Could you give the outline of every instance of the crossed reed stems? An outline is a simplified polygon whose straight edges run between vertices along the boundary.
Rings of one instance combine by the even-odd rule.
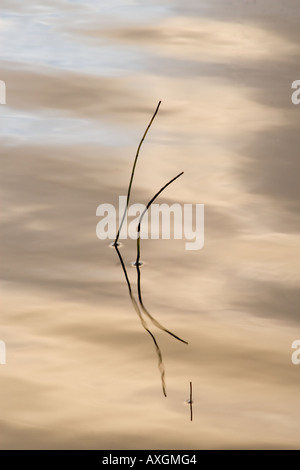
[[[137,274],[138,303],[133,294],[130,281],[128,275],[125,264],[119,249],[119,239],[129,205],[134,175],[141,147],[154,120],[158,112],[161,102],[160,100],[155,111],[139,143],[132,168],[127,194],[126,205],[124,211],[113,246],[117,253],[125,278],[128,289],[130,299],[143,327],[150,336],[154,344],[158,360],[158,367],[160,372],[163,395],[166,397],[165,370],[162,354],[158,343],[154,335],[149,328],[145,318],[146,317],[151,321],[153,325],[160,329],[182,343],[187,344],[187,342],[166,328],[153,316],[150,313],[145,306],[142,297],[140,264],[141,246],[140,236],[142,220],[151,205],[163,191],[183,174],[183,172],[180,173],[163,186],[152,198],[148,203],[140,217],[137,229],[137,239],[136,260],[134,264]]]

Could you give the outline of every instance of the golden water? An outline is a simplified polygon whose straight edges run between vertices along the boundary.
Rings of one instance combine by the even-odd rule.
[[[1,4],[0,35],[0,78],[7,84],[7,104],[0,107],[1,131],[1,271],[2,275],[0,337],[7,347],[7,365],[0,365],[0,445],[1,449],[80,448],[119,449],[300,448],[299,418],[300,366],[291,364],[292,342],[300,338],[299,317],[299,226],[299,108],[291,103],[291,83],[299,78],[299,30],[300,10],[298,0],[150,1],[51,1],[18,3],[4,0]],[[157,329],[153,330],[161,348],[166,370],[167,399],[163,396],[155,351],[132,306],[116,252],[96,237],[96,207],[102,203],[118,204],[118,195],[125,195],[137,145],[159,100],[163,102],[140,154],[131,201],[146,203],[166,182],[183,170],[185,174],[162,194],[159,202],[205,203],[205,245],[202,251],[185,251],[184,241],[148,240],[142,246],[143,299],[148,309],[160,322],[190,343],[186,346]],[[121,249],[127,267],[136,257],[135,241],[127,240]],[[188,405],[190,380],[193,384],[193,423]],[[135,289],[136,269],[128,268],[128,274]]]

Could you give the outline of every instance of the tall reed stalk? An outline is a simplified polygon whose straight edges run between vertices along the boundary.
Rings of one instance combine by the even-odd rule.
[[[142,298],[141,289],[140,258],[141,249],[140,236],[140,229],[143,218],[148,209],[157,197],[172,183],[184,173],[182,172],[175,177],[162,187],[148,203],[139,220],[138,229],[136,266],[137,272],[137,282],[138,296],[140,307],[134,297],[125,264],[121,255],[118,242],[128,209],[136,166],[139,156],[141,147],[154,120],[158,112],[161,102],[160,100],[155,111],[139,143],[133,164],[127,194],[126,205],[118,230],[115,240],[113,244],[118,256],[125,278],[128,289],[130,299],[143,327],[150,336],[154,344],[158,360],[158,366],[160,371],[163,394],[167,396],[166,392],[165,375],[165,369],[161,350],[154,335],[148,327],[147,323],[144,318],[142,312],[148,317],[155,326],[172,336],[176,339],[188,345],[188,343],[167,329],[151,315],[144,305]]]

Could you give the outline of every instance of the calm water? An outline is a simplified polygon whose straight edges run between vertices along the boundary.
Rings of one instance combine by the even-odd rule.
[[[176,0],[160,2],[119,0],[18,2],[4,0],[1,4],[0,33],[0,77],[7,85],[7,105],[0,108],[2,216],[1,220],[2,298],[0,336],[7,348],[7,364],[0,366],[1,423],[0,442],[1,449],[79,449],[300,448],[299,409],[300,366],[291,364],[292,342],[300,338],[299,211],[299,182],[300,108],[291,104],[291,83],[299,78],[300,9],[298,0]],[[96,237],[96,207],[102,203],[117,204],[119,195],[125,195],[137,145],[159,100],[163,102],[140,155],[131,201],[146,203],[160,187],[182,170],[186,173],[162,194],[159,202],[205,203],[205,249],[186,252],[183,240],[149,240],[142,243],[143,298],[148,309],[161,323],[189,342],[187,346],[153,328],[162,351],[166,373],[167,399],[162,394],[156,354],[151,339],[143,329],[132,306],[116,252]],[[135,294],[135,241],[128,240],[121,248]],[[189,382],[194,382],[194,421],[189,420]]]

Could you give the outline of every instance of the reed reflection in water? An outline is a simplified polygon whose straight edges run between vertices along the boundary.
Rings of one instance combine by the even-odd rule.
[[[127,195],[126,205],[124,211],[113,246],[114,246],[119,258],[124,274],[128,288],[129,295],[133,306],[140,319],[142,326],[152,339],[154,344],[158,359],[158,364],[161,376],[162,389],[165,397],[167,396],[165,378],[165,369],[161,350],[155,336],[148,327],[146,322],[142,314],[142,312],[149,318],[154,325],[163,331],[172,336],[176,339],[188,345],[188,343],[161,325],[149,312],[146,308],[142,300],[141,281],[141,273],[140,269],[141,263],[140,259],[141,249],[140,237],[142,220],[151,205],[162,192],[179,177],[184,173],[182,172],[172,179],[160,189],[148,203],[140,216],[137,228],[137,251],[136,260],[134,264],[137,271],[137,282],[139,305],[137,303],[133,295],[131,286],[125,265],[119,249],[119,238],[129,206],[131,190],[133,182],[135,170],[141,147],[162,102],[159,102],[157,107],[145,132],[139,144],[133,165]]]

